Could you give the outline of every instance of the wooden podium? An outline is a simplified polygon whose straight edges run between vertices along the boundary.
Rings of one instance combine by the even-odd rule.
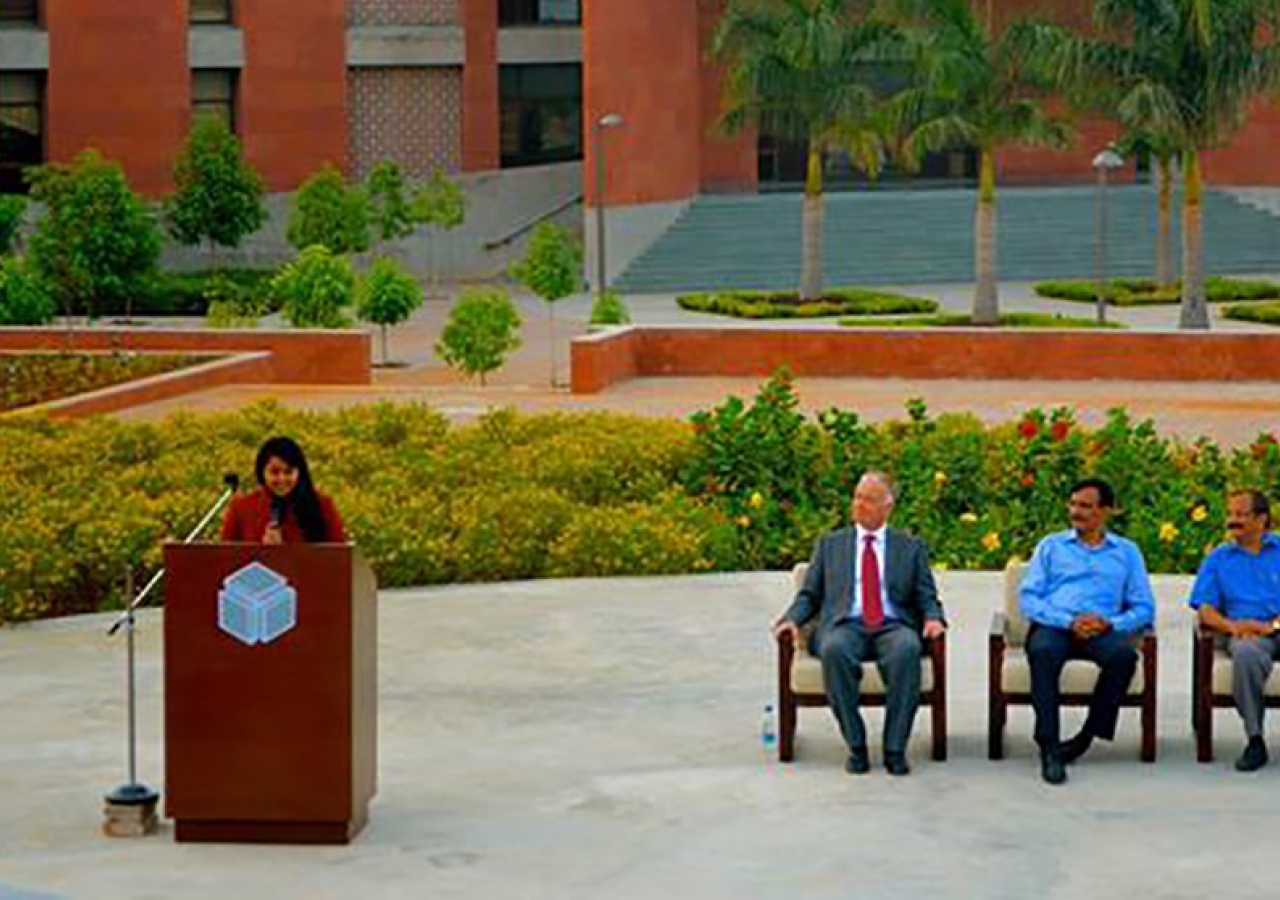
[[[174,820],[177,841],[292,843],[348,843],[366,824],[369,803],[376,790],[376,584],[372,571],[350,545],[167,544],[164,551],[166,574],[164,637],[166,762],[166,814]]]

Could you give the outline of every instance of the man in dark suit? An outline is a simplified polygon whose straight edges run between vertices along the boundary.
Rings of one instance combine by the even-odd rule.
[[[919,699],[922,639],[940,637],[946,628],[924,543],[906,532],[885,526],[894,506],[893,486],[883,473],[868,472],[858,481],[851,508],[855,526],[832,530],[817,541],[805,581],[794,602],[773,628],[776,637],[787,633],[797,649],[802,638],[799,628],[816,615],[820,616],[813,649],[821,659],[828,699],[850,752],[844,769],[851,774],[866,774],[870,768],[864,724],[858,707],[863,661],[876,661],[886,689],[884,763],[890,775],[908,775],[906,749]]]

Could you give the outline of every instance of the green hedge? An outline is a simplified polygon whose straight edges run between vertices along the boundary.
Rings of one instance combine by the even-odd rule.
[[[1090,329],[1100,328],[1120,329],[1126,326],[1111,321],[1101,325],[1093,319],[1042,313],[1008,313],[999,316],[998,326],[1009,328]],[[903,328],[930,327],[967,327],[972,325],[972,316],[967,314],[946,314],[940,315],[883,320],[874,318],[844,318],[839,321],[841,325],[851,327],[880,327]]]
[[[698,293],[677,296],[677,303],[686,310],[750,319],[820,318],[842,315],[894,315],[937,312],[938,304],[930,299],[852,288],[838,288],[827,291],[820,301],[801,302],[796,292],[743,291]]]
[[[1280,325],[1280,303],[1257,303],[1255,304],[1241,304],[1229,306],[1223,309],[1222,315],[1226,318],[1272,325]]]
[[[111,353],[0,353],[0,413],[48,402],[151,376],[157,375],[209,361],[207,357],[155,354]]]
[[[1064,497],[1070,484],[1083,475],[1105,476],[1117,487],[1120,505],[1115,527],[1141,544],[1153,572],[1191,572],[1221,536],[1227,485],[1256,486],[1275,496],[1280,488],[1280,447],[1271,435],[1226,451],[1205,440],[1184,444],[1114,409],[1101,429],[1080,428],[1066,409],[1029,411],[1017,422],[991,427],[966,414],[931,417],[920,401],[910,402],[906,419],[872,426],[847,409],[802,415],[792,381],[781,375],[766,383],[754,401],[733,398],[684,422],[604,414],[520,414],[502,409],[462,427],[423,405],[370,405],[329,413],[295,412],[270,403],[197,419],[186,415],[158,424],[133,424],[105,418],[61,424],[30,416],[0,418],[0,621],[17,621],[119,606],[125,565],[134,565],[138,584],[159,566],[162,539],[185,533],[219,491],[223,471],[250,479],[253,456],[264,437],[287,432],[303,442],[320,487],[332,495],[383,587],[519,578],[780,569],[807,558],[817,535],[846,520],[855,478],[869,466],[893,472],[900,486],[895,522],[924,536],[938,567],[996,569],[1012,555],[1027,556],[1042,535],[1065,527]]]
[[[1159,305],[1176,305],[1181,302],[1181,287],[1159,288],[1151,279],[1135,278],[1119,278],[1108,281],[1103,287],[1107,304],[1123,307]],[[1280,299],[1280,284],[1264,280],[1247,280],[1218,277],[1208,277],[1205,284],[1206,300],[1211,303]],[[1085,303],[1096,303],[1097,291],[1096,283],[1091,281],[1049,281],[1036,284],[1034,289],[1039,296]]]
[[[270,269],[226,269],[218,271],[206,271],[182,273],[160,273],[148,280],[141,294],[134,298],[132,312],[134,316],[151,317],[179,316],[190,317],[204,317],[212,301],[231,301],[243,306],[261,304],[269,313],[279,306],[269,295],[268,286],[278,270]],[[99,316],[119,316],[124,314],[123,302],[96,311]]]

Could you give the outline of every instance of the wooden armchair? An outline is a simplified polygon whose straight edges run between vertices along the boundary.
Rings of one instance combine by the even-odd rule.
[[[1213,734],[1213,715],[1215,709],[1227,708],[1234,709],[1232,661],[1223,643],[1215,633],[1201,627],[1197,619],[1192,635],[1192,695],[1193,727],[1196,738],[1197,760],[1203,764],[1214,760]],[[1274,668],[1265,685],[1264,697],[1267,708],[1280,707],[1280,667]]]
[[[1009,705],[1031,705],[1030,668],[1024,649],[1029,624],[1022,615],[1019,603],[1019,590],[1025,567],[1019,560],[1010,560],[1004,574],[1004,608],[994,613],[989,635],[988,654],[989,707],[988,716],[988,755],[991,760],[1003,759],[1008,709]],[[1141,708],[1141,760],[1154,763],[1156,755],[1157,641],[1154,631],[1146,630],[1139,637],[1139,664],[1122,705]],[[1088,706],[1100,670],[1088,660],[1068,660],[1060,678],[1062,706]]]
[[[779,760],[791,763],[794,759],[798,707],[823,707],[828,705],[820,659],[809,653],[810,638],[816,625],[815,621],[803,629],[803,646],[797,651],[785,635],[778,640],[778,682]],[[932,759],[943,762],[947,756],[946,635],[939,639],[925,642],[921,661],[922,669],[920,704],[931,708]],[[860,703],[865,707],[882,707],[886,703],[884,686],[875,662],[864,663]],[[798,591],[805,578],[808,564],[799,564],[793,571],[793,589]]]

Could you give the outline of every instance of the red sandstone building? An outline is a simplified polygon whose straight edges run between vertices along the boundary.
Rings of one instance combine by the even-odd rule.
[[[257,0],[0,0],[0,187],[9,191],[21,186],[21,167],[46,160],[65,160],[89,145],[122,162],[138,189],[158,194],[168,187],[173,157],[197,112],[221,115],[231,123],[272,190],[287,191],[328,161],[357,177],[388,157],[418,176],[438,167],[454,172],[484,172],[535,165],[572,164],[587,156],[583,182],[588,205],[594,204],[594,150],[606,146],[608,205],[661,210],[703,192],[767,189],[797,181],[800,150],[754,134],[728,141],[715,133],[720,83],[705,54],[723,2],[710,0]],[[1260,109],[1234,142],[1205,161],[1210,182],[1259,185],[1280,183],[1280,111]],[[1073,149],[1060,153],[1008,150],[998,161],[1004,180],[1056,181],[1088,178],[1088,161],[1109,135],[1105,125],[1087,125]],[[925,177],[966,177],[971,163],[963,151],[935,160]],[[1066,16],[1083,17],[1087,3],[1056,0]],[[592,126],[608,113],[621,117],[621,125],[601,131]],[[1027,9],[1027,0],[996,0],[999,10]],[[840,159],[830,160],[833,179],[841,179]]]

